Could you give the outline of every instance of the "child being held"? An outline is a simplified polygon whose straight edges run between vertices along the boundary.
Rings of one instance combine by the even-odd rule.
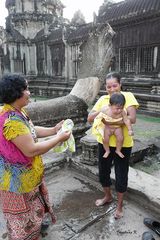
[[[132,126],[130,120],[127,116],[127,112],[124,108],[125,102],[125,97],[120,93],[116,93],[112,94],[109,101],[109,105],[103,108],[102,108],[101,112],[97,115],[94,121],[92,129],[92,133],[95,135],[100,134],[102,135],[104,150],[105,148],[105,153],[102,157],[107,158],[110,153],[109,143],[109,139],[111,135],[115,135],[116,139],[116,151],[115,151],[121,158],[125,158],[121,151],[123,144],[124,137],[123,136],[123,130],[120,124],[119,123],[123,121],[123,123],[127,126],[129,135],[132,136],[134,135],[133,132]]]

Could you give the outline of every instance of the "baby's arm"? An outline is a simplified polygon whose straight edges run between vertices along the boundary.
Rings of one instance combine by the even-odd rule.
[[[123,109],[122,115],[124,124],[127,126],[129,135],[131,136],[135,135],[134,134],[131,122],[127,115],[126,111],[124,110]]]

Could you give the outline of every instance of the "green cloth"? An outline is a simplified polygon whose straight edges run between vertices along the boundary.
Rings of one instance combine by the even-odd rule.
[[[61,153],[66,151],[67,150],[72,151],[70,152],[75,152],[75,140],[73,135],[71,132],[70,138],[64,142],[54,147],[53,150],[56,153]],[[74,124],[72,120],[70,119],[66,119],[62,125],[61,129],[59,130],[57,134],[59,134],[66,131],[72,131],[72,130],[74,126]]]

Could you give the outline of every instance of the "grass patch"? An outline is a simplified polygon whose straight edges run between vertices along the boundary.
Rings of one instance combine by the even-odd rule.
[[[160,153],[156,153],[158,154],[154,154],[149,156],[145,156],[143,161],[135,163],[132,167],[139,170],[143,171],[149,174],[154,175],[155,172],[160,170]]]
[[[43,100],[47,100],[52,99],[52,98],[40,96],[32,96],[31,99],[33,101],[40,101],[38,100],[42,101]]]
[[[146,131],[144,132],[145,131],[140,131],[136,129],[135,131],[136,131],[135,137],[136,136],[143,137],[144,138],[145,137],[149,139],[149,138],[158,137],[160,136],[160,132],[158,131],[151,131],[150,133],[149,129],[147,133]]]
[[[147,122],[151,122],[160,123],[160,118],[158,117],[154,117],[143,115],[137,114],[137,119],[143,120]]]

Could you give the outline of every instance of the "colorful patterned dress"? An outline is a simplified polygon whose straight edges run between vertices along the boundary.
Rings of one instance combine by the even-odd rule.
[[[44,168],[41,156],[37,156],[30,158],[25,156],[11,141],[13,139],[18,136],[31,133],[35,142],[37,141],[36,132],[32,123],[25,111],[20,112],[6,103],[0,111],[0,200],[3,213],[7,223],[8,239],[13,240],[31,240],[36,239],[40,236],[41,225],[45,212],[49,212],[54,223],[56,221],[51,207],[49,203],[48,194],[43,178],[44,178]]]

